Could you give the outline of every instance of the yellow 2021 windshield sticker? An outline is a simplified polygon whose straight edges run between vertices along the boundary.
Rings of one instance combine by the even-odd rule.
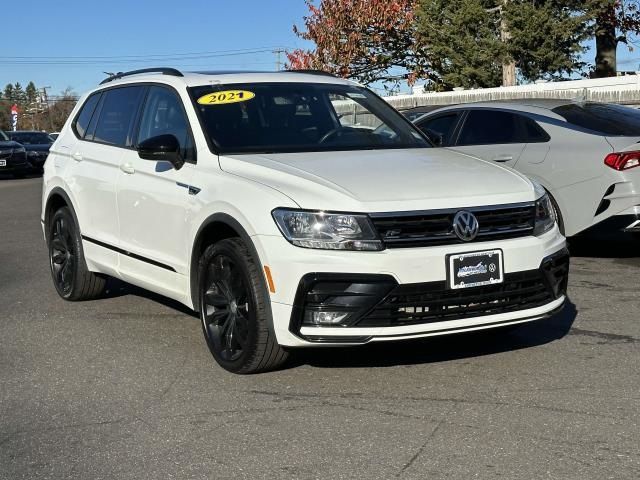
[[[197,103],[203,105],[218,105],[242,102],[249,100],[255,97],[255,93],[245,90],[228,90],[224,91],[216,92],[205,95],[198,98]]]

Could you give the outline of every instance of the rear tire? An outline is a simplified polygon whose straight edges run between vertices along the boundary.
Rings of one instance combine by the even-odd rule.
[[[273,370],[281,366],[288,359],[288,352],[279,345],[269,325],[272,321],[269,295],[266,288],[264,275],[245,244],[239,238],[230,238],[218,242],[208,247],[200,258],[198,274],[199,281],[200,315],[204,336],[210,351],[217,363],[223,368],[231,372],[241,374],[249,374]]]
[[[68,207],[62,207],[53,214],[49,223],[47,238],[50,262],[50,268],[55,288],[62,298],[69,301],[77,301],[93,299],[99,297],[104,291],[106,283],[106,278],[88,270],[84,256],[81,237],[78,228]]]

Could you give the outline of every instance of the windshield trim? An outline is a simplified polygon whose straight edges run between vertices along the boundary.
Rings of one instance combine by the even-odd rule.
[[[385,150],[392,150],[433,148],[434,144],[425,134],[403,115],[376,93],[366,87],[359,85],[347,85],[335,83],[299,82],[262,82],[207,84],[191,86],[186,89],[197,117],[199,126],[211,153],[218,155],[247,155],[327,152]],[[419,139],[424,141],[424,145],[401,145],[397,146],[387,145],[372,145],[367,147],[359,146],[327,146],[327,148],[305,147],[296,146],[289,148],[280,147],[276,149],[260,148],[249,150],[243,150],[225,149],[211,136],[207,134],[206,125],[200,111],[194,91],[200,88],[216,87],[233,89],[242,87],[243,89],[252,84],[259,85],[285,85],[289,84],[317,86],[325,88],[329,86],[360,89],[365,90],[368,94],[387,105],[390,110],[390,114],[407,126],[409,130],[417,135],[416,142]]]

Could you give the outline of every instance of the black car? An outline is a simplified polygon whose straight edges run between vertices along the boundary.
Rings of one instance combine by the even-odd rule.
[[[27,157],[25,149],[22,145],[12,140],[0,129],[0,173],[9,173],[17,177],[25,176],[31,169],[31,164],[27,161]]]
[[[26,149],[27,156],[27,160],[31,166],[32,171],[38,172],[42,172],[44,163],[48,155],[50,147],[54,141],[47,133],[38,131],[13,131],[15,132],[9,132],[10,139],[19,143]]]

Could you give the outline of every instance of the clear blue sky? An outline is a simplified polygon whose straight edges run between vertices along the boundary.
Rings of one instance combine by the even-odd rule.
[[[34,0],[13,1],[6,0],[2,10],[2,19],[16,28],[5,28],[0,56],[0,88],[9,83],[34,81],[38,87],[51,86],[50,93],[57,94],[69,86],[79,94],[95,86],[105,76],[102,71],[116,71],[154,66],[173,66],[187,70],[210,69],[248,69],[271,70],[275,68],[276,55],[270,51],[276,47],[290,48],[309,46],[292,33],[292,24],[301,25],[307,10],[303,0],[172,0],[138,1],[113,0],[102,2],[67,0],[57,2]],[[629,53],[625,47],[620,46],[620,69],[638,70],[640,52]],[[182,54],[209,52],[213,53],[244,49],[265,49],[259,53],[198,58],[185,58]],[[593,62],[593,52],[586,54],[586,61]],[[102,59],[76,57],[112,57]],[[175,55],[163,59],[161,55]]]
[[[0,53],[0,86],[19,81],[24,85],[32,80],[38,86],[51,86],[54,95],[69,86],[81,93],[95,86],[104,76],[103,71],[117,71],[154,66],[173,66],[187,70],[210,69],[250,69],[275,70],[276,55],[270,51],[272,47],[292,48],[305,46],[305,42],[294,35],[292,29],[294,23],[300,25],[307,10],[303,0],[207,0],[155,0],[151,1],[129,0],[108,0],[103,2],[70,0],[58,2],[35,0],[12,1],[5,0],[1,15],[5,25],[10,22],[15,28],[5,28]],[[152,61],[143,61],[140,57],[117,63],[110,59],[65,59],[66,63],[59,59],[46,57],[101,57],[165,55],[263,48],[269,51],[253,54],[164,60],[159,57]],[[45,57],[38,60],[52,62],[48,64],[26,64],[33,59],[7,59],[7,57]],[[92,63],[70,63],[79,61]]]

